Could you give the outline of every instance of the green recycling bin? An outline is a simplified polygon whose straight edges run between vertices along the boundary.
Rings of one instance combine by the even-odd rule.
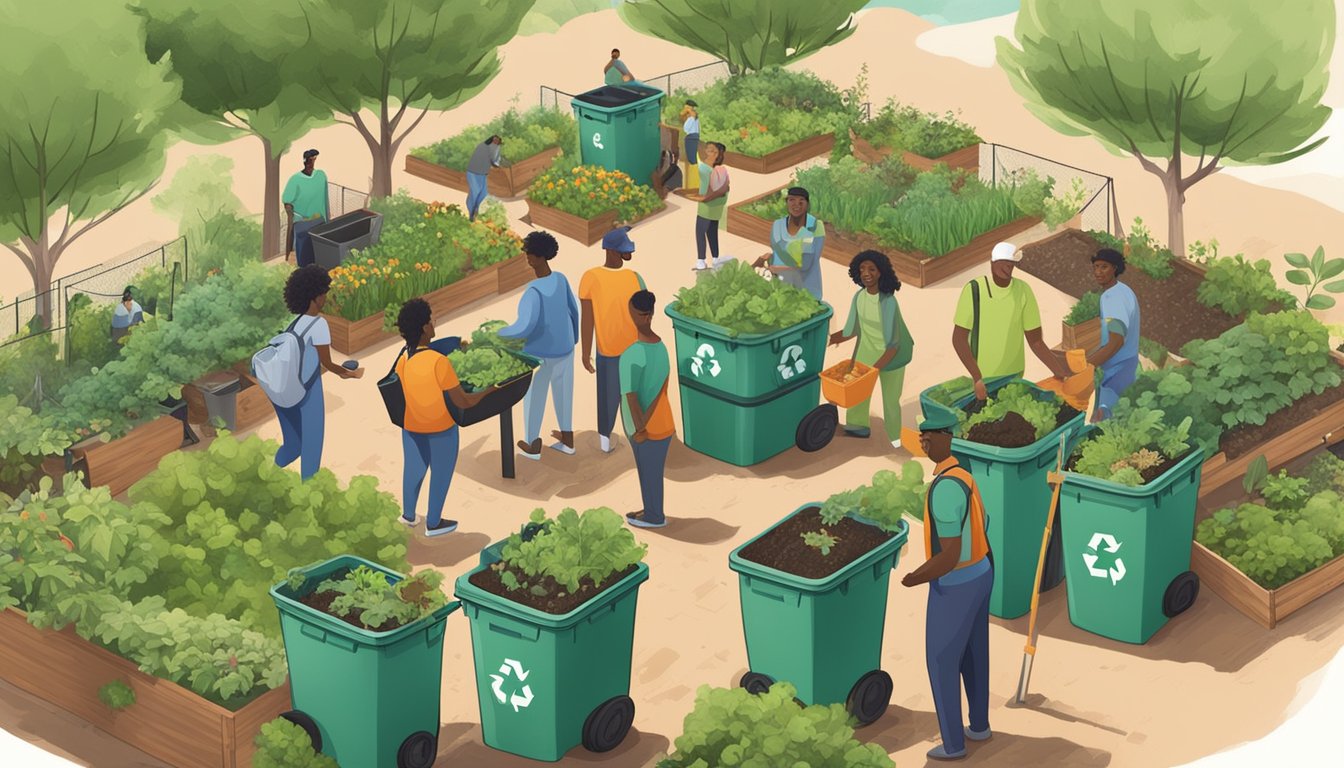
[[[844,704],[862,725],[872,723],[884,713],[892,691],[892,679],[880,667],[889,580],[908,538],[909,525],[904,521],[893,537],[828,577],[810,580],[741,558],[742,550],[793,516],[820,504],[806,504],[729,554],[730,568],[739,574],[740,600],[750,670],[740,684],[752,692],[765,692],[773,682],[786,681],[796,686],[798,698],[806,704]]]
[[[826,303],[819,314],[797,325],[772,333],[731,335],[722,327],[680,314],[674,302],[663,310],[673,322],[678,380],[696,382],[703,390],[745,400],[773,395],[804,377],[817,375],[823,369],[829,322],[834,310]]]
[[[952,452],[962,466],[970,471],[980,491],[989,521],[989,541],[994,560],[994,582],[989,611],[996,617],[1011,619],[1028,613],[1039,561],[1042,538],[1053,494],[1047,476],[1055,467],[1061,436],[1065,438],[1066,457],[1086,417],[1080,413],[1031,445],[1017,448],[1004,448],[976,443],[959,438],[953,439]],[[1058,585],[1063,577],[1061,536],[1054,534],[1041,586],[1043,592]],[[985,382],[991,393],[1011,383],[1025,383],[1043,399],[1054,395],[1024,380],[1005,377]],[[932,409],[943,407],[921,396],[926,416]],[[972,394],[957,401],[956,408],[965,408],[976,396]],[[1055,533],[1060,531],[1057,517]]]
[[[269,591],[280,613],[294,709],[282,716],[306,730],[315,749],[345,765],[372,768],[430,768],[437,755],[444,632],[448,615],[459,607],[453,601],[428,616],[388,632],[374,632],[354,626],[301,603],[298,599],[324,580],[365,565],[384,574],[392,582],[401,581],[404,576],[370,561],[346,555],[309,566],[301,571],[307,578],[297,591],[282,582]]]
[[[661,147],[659,121],[664,92],[643,84],[626,83],[619,85],[606,85],[573,97],[572,104],[578,124],[582,163],[625,173],[637,184],[649,185],[651,175],[659,160]]]
[[[593,752],[606,752],[618,746],[632,726],[635,708],[629,695],[638,586],[649,578],[649,567],[641,562],[634,572],[567,614],[548,614],[488,592],[470,583],[470,577],[498,561],[503,541],[486,548],[477,567],[457,579],[455,590],[470,624],[483,739],[492,748],[535,760],[555,762],[578,744]]]
[[[1137,488],[1071,472],[1066,473],[1060,500],[1070,620],[1075,626],[1103,637],[1135,644],[1145,643],[1173,617],[1187,610],[1197,599],[1200,580],[1189,568],[1204,455],[1197,447],[1153,481]],[[1096,428],[1091,426],[1084,433],[1084,439]]]
[[[679,390],[682,416],[682,440],[688,448],[735,466],[750,466],[764,461],[795,446],[800,423],[817,406],[821,393],[820,378],[813,372],[782,390],[757,398],[737,398],[707,389],[696,380],[681,377]]]

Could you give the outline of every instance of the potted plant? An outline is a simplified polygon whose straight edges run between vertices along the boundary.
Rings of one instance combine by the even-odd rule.
[[[1089,291],[1080,298],[1062,320],[1062,331],[1061,344],[1064,349],[1078,349],[1093,350],[1100,346],[1101,329],[1100,324],[1100,294],[1096,291]]]
[[[629,691],[638,586],[648,579],[649,567],[642,562],[647,548],[637,543],[621,516],[606,507],[582,512],[567,508],[552,520],[538,508],[522,531],[482,551],[481,564],[457,579],[455,592],[470,623],[483,737],[488,746],[535,760],[556,761],[578,744],[593,752],[607,752],[621,743],[633,722],[634,708]]]
[[[805,704],[843,704],[862,726],[874,722],[885,712],[892,690],[891,676],[879,669],[889,579],[909,534],[904,515],[921,515],[925,492],[920,464],[908,461],[899,472],[879,471],[868,485],[830,497],[825,503],[803,506],[729,554],[730,566],[738,575],[750,670],[739,683],[751,693],[764,693],[774,682],[789,681]]]

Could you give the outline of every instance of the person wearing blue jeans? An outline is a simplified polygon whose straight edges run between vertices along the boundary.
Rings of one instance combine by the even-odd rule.
[[[554,450],[571,455],[575,453],[572,419],[574,382],[574,351],[578,340],[580,313],[575,295],[564,275],[551,269],[551,262],[558,253],[558,243],[550,233],[534,230],[523,239],[523,252],[536,277],[527,285],[519,302],[517,321],[497,332],[502,339],[524,339],[523,352],[541,360],[541,365],[536,369],[523,402],[525,435],[517,444],[520,455],[538,461],[541,453],[541,428],[548,390],[554,403],[559,429],[551,433],[556,441],[551,446]]]
[[[619,357],[620,390],[624,399],[621,411],[626,432],[631,441],[641,491],[642,509],[626,514],[628,524],[636,527],[657,528],[666,526],[664,503],[664,481],[666,460],[675,429],[672,411],[667,393],[671,369],[667,347],[652,329],[656,296],[647,290],[639,290],[629,300],[629,312],[637,332],[637,339]]]
[[[1097,397],[1097,407],[1092,417],[1093,422],[1109,418],[1124,391],[1133,384],[1137,377],[1141,326],[1139,307],[1137,297],[1131,288],[1117,279],[1126,269],[1124,255],[1113,249],[1102,249],[1092,258],[1093,275],[1102,291],[1100,300],[1101,336],[1099,347],[1088,355],[1087,361],[1101,370],[1101,382]]]
[[[296,252],[296,266],[302,267],[314,264],[314,253],[309,230],[327,221],[330,215],[327,189],[328,185],[326,174],[315,167],[318,150],[310,149],[303,153],[304,167],[289,179],[282,194],[290,236],[286,252]]]
[[[468,217],[473,222],[488,193],[488,174],[492,168],[500,166],[502,162],[501,155],[502,136],[492,134],[486,141],[477,146],[468,164],[467,173],[469,191],[467,202]]]
[[[431,343],[434,333],[431,309],[426,301],[417,298],[407,301],[400,309],[397,322],[399,331],[408,344],[393,366],[402,387],[405,403],[403,423],[403,511],[400,521],[409,527],[416,524],[416,508],[426,474],[431,475],[425,534],[432,537],[456,531],[458,521],[442,519],[442,512],[455,470],[460,442],[459,429],[447,407],[448,398],[460,409],[470,408],[495,388],[475,393],[465,393],[449,358]]]
[[[307,386],[307,393],[297,405],[289,407],[275,406],[284,441],[275,456],[276,465],[284,467],[301,458],[301,477],[305,480],[315,475],[320,467],[324,438],[325,411],[321,375],[324,371],[333,373],[343,379],[357,379],[363,376],[363,368],[347,368],[332,361],[330,351],[330,327],[321,314],[332,281],[326,270],[319,266],[309,265],[297,269],[290,274],[284,289],[284,299],[288,309],[296,315],[293,328],[303,342],[299,373]]]

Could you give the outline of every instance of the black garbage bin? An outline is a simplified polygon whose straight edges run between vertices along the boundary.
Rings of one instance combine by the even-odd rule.
[[[366,248],[377,243],[380,235],[382,218],[381,214],[365,209],[360,209],[335,218],[309,230],[314,252],[314,263],[327,269],[339,266],[348,256],[351,250]]]

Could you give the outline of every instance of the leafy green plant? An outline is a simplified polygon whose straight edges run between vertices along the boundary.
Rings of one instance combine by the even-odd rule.
[[[797,325],[819,314],[824,305],[804,290],[776,280],[763,280],[747,262],[733,261],[700,278],[694,285],[680,289],[675,297],[674,308],[683,315],[722,327],[731,335],[768,333]]]
[[[1216,238],[1212,238],[1208,241],[1196,240],[1188,246],[1186,258],[1192,262],[1200,264],[1208,264],[1217,261],[1220,257],[1219,252],[1220,244]]]
[[[60,348],[53,333],[39,331],[40,317],[34,317],[30,325],[33,335],[28,335],[29,330],[21,331],[22,339],[10,338],[8,343],[0,347],[0,395],[13,395],[23,404],[36,408],[38,404],[36,385],[41,378],[43,392],[49,397],[54,394],[71,378],[73,371],[60,356]]]
[[[1161,344],[1153,340],[1141,337],[1139,343],[1139,351],[1141,356],[1153,362],[1156,366],[1161,367],[1165,365],[1170,356],[1170,352]]]
[[[1344,274],[1344,258],[1326,259],[1323,245],[1318,247],[1310,258],[1301,253],[1288,253],[1283,256],[1290,266],[1295,267],[1286,273],[1285,278],[1292,284],[1307,287],[1306,293],[1301,302],[1302,307],[1308,310],[1326,310],[1335,306],[1336,300],[1325,293],[1337,294],[1344,293],[1344,280],[1326,281]],[[1318,288],[1324,293],[1317,293]]]
[[[948,407],[953,407],[957,401],[973,393],[974,389],[972,379],[968,376],[961,376],[937,385],[926,392],[925,396],[932,401]]]
[[[991,395],[978,412],[969,415],[959,410],[960,432],[963,436],[976,425],[1001,421],[1008,413],[1017,413],[1033,426],[1038,440],[1056,428],[1062,402],[1058,396],[1048,393],[1043,398],[1025,383],[1018,382],[1006,385]]]
[[[311,739],[303,728],[283,718],[282,716],[262,725],[254,742],[257,748],[253,761],[254,768],[340,768],[337,762],[330,757],[314,751]]]
[[[1320,455],[1309,464],[1305,471],[1305,475],[1309,481],[1308,490],[1313,494],[1328,490],[1334,490],[1344,496],[1344,460],[1331,453],[1327,452]]]
[[[412,149],[410,155],[449,168],[465,171],[475,150],[491,135],[500,135],[504,140],[501,149],[505,159],[524,160],[553,147],[558,147],[567,152],[574,152],[578,145],[578,127],[573,115],[555,108],[535,107],[521,112],[512,108],[483,125],[470,125],[454,136],[429,146]]]
[[[119,680],[108,683],[100,687],[97,694],[100,701],[106,706],[115,711],[128,708],[136,703],[136,694],[130,686]]]
[[[1301,495],[1294,495],[1289,506],[1275,508],[1274,504],[1247,503],[1219,510],[1196,527],[1196,540],[1216,552],[1264,588],[1277,589],[1344,553],[1344,518],[1338,514],[1344,499],[1335,491],[1325,490],[1301,501]]]
[[[798,186],[808,189],[811,197],[810,212],[829,227],[848,233],[860,233],[865,231],[870,221],[879,209],[900,199],[914,182],[917,172],[894,155],[875,165],[867,166],[849,154],[826,165],[817,165],[796,170],[789,185],[774,196],[768,197],[745,206],[745,212],[772,221],[787,215],[787,187]]]
[[[1086,185],[1080,177],[1074,177],[1067,192],[1063,193],[1055,192],[1049,197],[1044,200],[1042,216],[1049,230],[1053,231],[1079,213],[1088,201],[1088,191]]]
[[[0,492],[12,497],[25,490],[37,489],[42,459],[49,456],[59,456],[70,443],[71,436],[64,431],[54,428],[30,409],[19,405],[14,395],[0,395]]]
[[[916,462],[911,461],[903,464],[899,472],[882,470],[874,474],[870,484],[832,495],[822,505],[820,515],[824,524],[834,526],[847,515],[859,516],[876,524],[885,531],[895,531],[900,527],[902,518],[907,515],[918,519],[922,518],[926,487],[923,478],[923,468]]]
[[[391,622],[388,630],[409,624],[432,613],[447,603],[447,598],[441,588],[444,575],[431,569],[421,571],[394,584],[382,573],[366,566],[359,566],[340,577],[325,580],[316,587],[319,592],[332,591],[338,594],[329,607],[335,615],[346,618],[356,618],[367,629],[377,629]]]
[[[844,766],[848,768],[894,768],[894,763],[880,745],[863,743],[856,739],[849,716],[841,704],[801,707],[794,701],[797,691],[789,682],[774,684],[766,694],[755,695],[743,689],[714,689],[704,685],[698,690],[694,710],[684,719],[683,734],[675,738],[675,752],[658,763],[658,768],[708,768],[716,766],[739,766],[743,768],[775,768],[779,766]]]
[[[621,516],[610,509],[605,507],[587,510],[581,514],[571,508],[566,508],[551,521],[542,509],[533,510],[530,521],[542,529],[528,541],[519,534],[510,535],[501,552],[502,564],[533,579],[550,577],[572,594],[580,594],[592,590],[613,575],[642,562],[648,547],[637,543]]]
[[[1240,317],[1247,313],[1272,311],[1282,307],[1293,307],[1296,301],[1292,294],[1278,287],[1267,259],[1260,259],[1252,262],[1238,254],[1231,257],[1215,258],[1208,263],[1205,276],[1197,290],[1197,300],[1204,306],[1220,309],[1232,317]]]
[[[1043,210],[1044,198],[1048,193],[1047,185],[1039,184],[1019,188],[1010,184],[990,188],[966,170],[952,170],[940,164],[931,171],[919,175],[907,193],[894,205],[881,208],[866,229],[882,246],[922,253],[936,258],[965,245],[978,236],[1026,215]]]
[[[1071,326],[1080,324],[1100,317],[1100,293],[1096,291],[1087,291],[1074,305],[1064,319],[1064,323]]]
[[[1102,245],[1122,252],[1125,256],[1126,262],[1155,279],[1165,280],[1174,273],[1174,254],[1155,240],[1141,218],[1135,217],[1129,233],[1124,239],[1115,237],[1108,232],[1095,230],[1087,232],[1091,237]]]
[[[1174,426],[1169,423],[1165,414],[1161,411],[1139,407],[1117,411],[1116,415],[1100,423],[1097,430],[1078,447],[1073,472],[1133,487],[1145,484],[1143,472],[1184,455],[1193,447],[1189,437],[1191,421],[1188,417]]]
[[[931,160],[982,141],[972,126],[960,120],[954,112],[948,111],[941,115],[933,112],[923,112],[912,105],[903,105],[891,97],[870,120],[857,123],[854,127],[855,133],[879,148],[891,148],[899,152],[904,150]]]
[[[806,544],[814,548],[818,549],[823,556],[828,556],[833,548],[841,539],[832,535],[824,528],[814,532],[804,532],[801,536]]]
[[[1247,470],[1243,478],[1243,488],[1248,496],[1253,495],[1255,491],[1269,474],[1267,457],[1263,454],[1256,456],[1248,466]]]
[[[547,171],[536,177],[527,193],[529,199],[581,218],[592,219],[609,210],[615,210],[617,222],[632,222],[659,210],[664,205],[651,187],[632,179],[625,173],[591,165],[579,165],[561,160],[555,163]]]
[[[514,379],[530,370],[530,365],[512,353],[520,352],[523,345],[522,340],[500,338],[497,331],[507,324],[498,320],[485,322],[473,332],[468,349],[455,351],[447,355],[456,373],[468,391],[479,391]]]

